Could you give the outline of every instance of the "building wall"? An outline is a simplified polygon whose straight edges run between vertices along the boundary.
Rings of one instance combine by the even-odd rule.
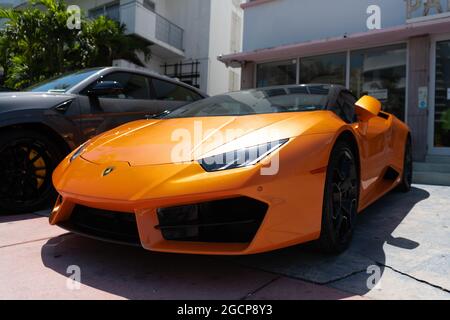
[[[381,27],[385,28],[404,24],[407,18],[406,0],[341,0],[337,1],[323,0],[271,0],[262,4],[249,7],[245,9],[244,46],[244,51],[248,51],[313,40],[341,36],[348,34],[368,31],[367,20],[369,16],[367,10],[370,5],[378,5],[381,10]],[[420,16],[423,12],[423,5],[411,14],[412,18]],[[440,0],[443,11],[447,10],[447,0]],[[430,13],[437,13],[433,8]]]
[[[153,52],[151,60],[146,64],[147,68],[160,73],[164,72],[162,65],[183,62],[200,61],[199,69],[200,77],[199,84],[201,90],[211,95],[230,91],[230,83],[235,82],[234,89],[240,89],[240,71],[230,69],[218,61],[217,57],[222,54],[227,54],[241,50],[243,23],[240,24],[238,37],[239,47],[232,51],[231,40],[232,27],[233,21],[232,16],[234,12],[242,20],[243,13],[240,7],[241,0],[154,0],[155,6],[155,11],[184,30],[184,37],[183,41],[184,57],[179,59],[167,58]],[[74,2],[87,11],[88,10],[111,2],[113,0],[78,0]],[[118,65],[133,67],[133,64],[120,61]],[[121,0],[122,5],[130,0]]]
[[[421,37],[411,38],[409,42],[409,68],[408,91],[408,99],[407,118],[409,126],[413,128],[412,133],[412,138],[414,149],[413,155],[416,161],[424,161],[428,152],[427,148],[428,126],[428,109],[419,109],[418,92],[420,87],[429,87],[430,67],[430,36],[423,36]]]
[[[163,74],[163,69],[161,66],[166,62],[162,58],[156,55],[152,55],[149,61],[145,62],[145,59],[142,53],[137,53],[138,57],[144,62],[145,67],[141,67],[130,62],[125,60],[117,60],[113,61],[113,65],[119,67],[129,68],[134,69],[138,69],[151,70],[160,74]]]
[[[228,68],[216,58],[222,54],[239,52],[242,48],[242,37],[236,39],[236,31],[233,32],[234,28],[239,29],[238,33],[242,35],[242,28],[243,24],[238,22],[240,18],[241,22],[243,17],[242,10],[239,6],[239,1],[211,0],[210,38],[209,53],[209,73],[208,78],[210,79],[209,84],[208,93],[212,95],[238,90],[240,89],[240,70]],[[232,77],[235,77],[234,82],[234,86]]]
[[[210,94],[210,84],[208,80],[209,68],[210,29],[211,11],[211,0],[191,0],[187,1],[171,0],[165,0],[165,16],[185,30],[184,35],[184,43],[185,57],[184,61],[187,62],[195,60],[200,62],[200,89]],[[168,63],[175,63],[179,61],[169,60]]]
[[[186,59],[199,58],[205,58],[208,56],[209,44],[209,29],[211,17],[211,5],[210,0],[191,0],[187,1],[171,0],[166,0],[166,12],[162,13],[161,14],[178,25],[185,30],[184,39],[184,47]]]
[[[233,13],[242,20],[243,16],[243,12],[239,5],[241,1],[231,0],[191,0],[187,1],[171,0],[166,0],[166,17],[170,20],[177,24],[185,30],[184,42],[185,46],[185,61],[198,60],[200,63],[200,88],[210,95],[214,95],[227,92],[233,89],[239,89],[240,79],[240,71],[227,68],[224,64],[218,61],[217,57],[222,54],[227,54],[240,51],[242,48],[242,34],[243,22],[239,26],[239,47],[233,49],[231,44],[232,38],[233,22]],[[234,88],[230,88],[231,77],[235,76],[235,84]]]
[[[256,64],[252,62],[250,62],[242,66],[241,71],[241,89],[250,89],[254,87],[255,79],[256,68]]]

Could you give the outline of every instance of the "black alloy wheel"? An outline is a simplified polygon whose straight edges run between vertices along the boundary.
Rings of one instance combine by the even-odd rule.
[[[55,194],[52,185],[51,177],[54,169],[62,157],[61,154],[55,144],[45,136],[39,133],[26,130],[17,130],[9,132],[2,132],[0,139],[0,185],[0,213],[5,214],[28,213],[41,209],[45,206],[49,205]]]
[[[322,251],[329,253],[340,253],[346,250],[351,242],[355,227],[359,200],[359,177],[355,157],[349,143],[342,140],[337,142],[333,149],[328,168],[325,187],[321,235],[319,241],[319,245]]]

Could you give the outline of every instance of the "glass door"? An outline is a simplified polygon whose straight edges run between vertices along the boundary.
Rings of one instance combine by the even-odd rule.
[[[435,65],[434,76],[434,110],[431,114],[433,122],[433,144],[432,153],[446,155],[450,155],[450,40],[435,41],[435,54],[434,61]]]
[[[359,50],[351,52],[350,81],[350,87],[354,94],[360,97],[366,94],[370,95],[380,100],[383,104],[383,110],[392,113],[400,119],[405,120],[406,91],[407,77],[407,46],[404,44],[395,45]]]

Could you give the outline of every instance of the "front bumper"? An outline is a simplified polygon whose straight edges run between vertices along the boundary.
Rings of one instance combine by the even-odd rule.
[[[67,224],[70,220],[73,213],[79,206],[111,212],[115,215],[132,215],[136,222],[138,237],[137,244],[152,251],[194,254],[239,255],[258,253],[277,249],[317,239],[320,234],[325,171],[319,156],[303,157],[298,160],[298,153],[286,153],[281,161],[279,172],[274,176],[265,176],[260,174],[261,164],[253,167],[210,173],[205,172],[197,162],[188,163],[132,167],[127,163],[113,163],[106,165],[95,164],[80,158],[69,164],[67,159],[55,170],[53,178],[55,186],[60,196],[50,216],[50,223],[72,230]],[[235,241],[228,241],[224,238],[199,237],[193,230],[206,225],[216,224],[218,221],[189,221],[184,236],[172,237],[170,235],[178,226],[164,225],[161,220],[160,209],[230,200],[245,198],[260,204],[264,207],[264,213],[257,225],[249,228],[255,231],[250,237],[243,237]],[[240,204],[226,207],[229,212],[239,211]],[[114,171],[106,177],[102,174],[107,167],[114,167]],[[244,216],[239,222],[251,222],[254,217],[249,218]],[[73,228],[72,231],[90,236],[94,235]],[[226,229],[222,234],[238,232]],[[218,222],[235,224],[234,220]],[[95,237],[115,241],[108,237],[94,236]],[[310,147],[309,152],[314,153]]]
[[[193,205],[157,209],[158,224],[152,228],[159,231],[165,241],[217,243],[240,244],[248,245],[254,238],[265,216],[268,207],[265,203],[245,197],[240,197],[200,203]],[[141,246],[141,242],[136,218],[136,214],[119,212],[97,209],[76,204],[72,210],[69,219],[59,222],[59,226],[72,232],[97,239],[128,245]],[[60,197],[57,203],[61,203]]]

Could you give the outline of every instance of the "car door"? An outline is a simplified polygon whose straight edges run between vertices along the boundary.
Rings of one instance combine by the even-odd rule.
[[[162,79],[154,77],[152,80],[152,94],[155,98],[163,107],[163,111],[167,110],[170,111],[181,106],[204,98],[201,95],[194,91],[182,85]]]
[[[388,167],[391,152],[390,143],[392,132],[392,118],[383,113],[378,116],[371,118],[366,124],[359,122],[359,119],[355,118],[354,126],[358,135],[360,149],[361,167],[361,205],[372,199],[372,193],[379,193],[378,188],[383,182],[383,177]],[[342,95],[347,104],[352,104],[353,108],[356,100],[351,94],[344,91]]]
[[[138,73],[118,71],[104,76],[84,90],[80,95],[81,115],[81,129],[86,139],[87,139],[125,123],[136,120],[148,118],[161,113],[166,110],[170,110],[194,100],[203,98],[200,95],[186,88],[187,92],[192,92],[188,95],[175,96],[174,93],[182,91],[180,86],[167,81],[163,81],[154,83],[154,78]],[[87,95],[89,88],[95,85],[99,81],[115,81],[121,84],[124,90],[123,93],[114,95],[95,97]],[[161,83],[166,84],[161,86]]]
[[[124,72],[114,72],[104,76],[81,92],[79,99],[81,108],[81,122],[80,126],[83,133],[87,139],[100,133],[111,129],[127,122],[140,119],[145,119],[147,115],[151,115],[160,112],[159,108],[155,106],[151,103],[150,87],[150,80],[146,77],[139,74]],[[113,95],[97,96],[92,96],[87,94],[90,88],[94,86],[99,81],[115,81],[121,84],[123,88],[123,93]]]

